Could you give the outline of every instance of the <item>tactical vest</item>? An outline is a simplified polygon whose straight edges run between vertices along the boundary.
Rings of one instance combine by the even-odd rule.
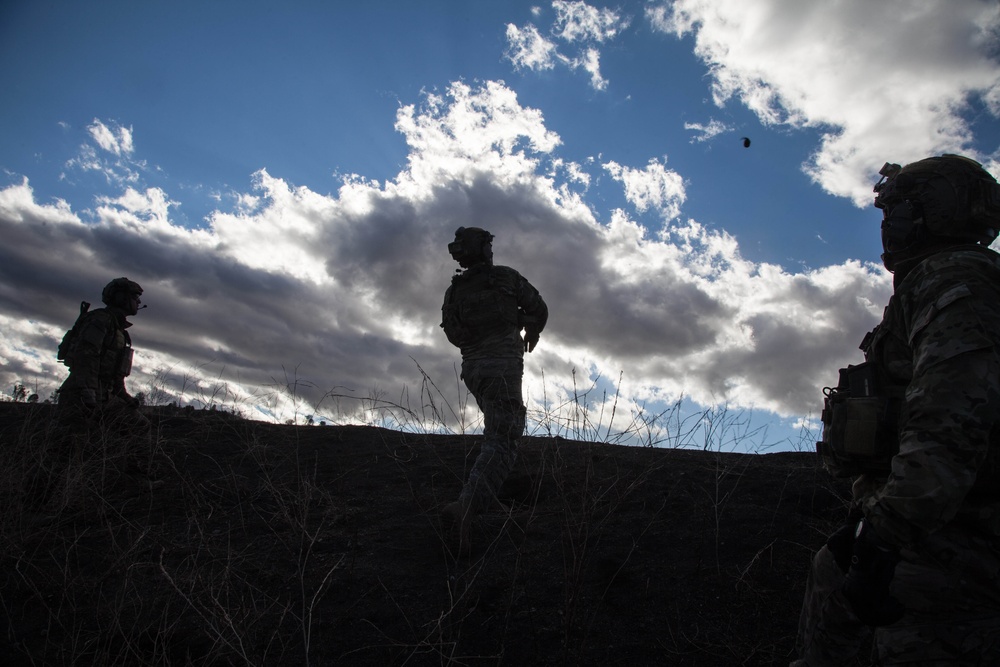
[[[89,303],[84,302],[81,306],[81,313],[73,327],[65,335],[57,350],[57,358],[72,371],[78,360],[81,350],[82,334],[86,320],[94,318],[101,318],[107,322],[104,339],[100,341],[92,340],[86,341],[94,348],[99,349],[99,358],[97,364],[99,378],[104,382],[112,381],[118,377],[128,377],[131,372],[134,354],[129,333],[118,325],[113,315],[104,308],[88,312]]]
[[[912,353],[905,342],[893,333],[902,330],[897,320],[900,315],[894,295],[885,309],[882,322],[866,335],[859,346],[865,357],[865,363],[840,369],[838,387],[824,388],[823,435],[816,447],[825,467],[835,476],[844,477],[866,474],[885,476],[890,473],[892,458],[899,450],[899,426],[901,422],[905,390],[912,378]]]
[[[823,428],[821,441],[817,442],[817,451],[825,467],[835,476],[848,477],[863,474],[888,475],[892,458],[898,452],[899,440],[898,428],[903,388],[887,388],[874,363],[867,362],[840,369],[838,386],[824,388]]]
[[[442,327],[450,342],[458,347],[463,347],[489,336],[501,335],[518,329],[517,274],[512,270],[503,270],[505,267],[485,266],[471,269],[453,277],[442,308]]]
[[[887,360],[886,349],[899,341],[889,341],[896,314],[886,307],[886,319],[867,334],[859,347],[865,352],[866,363],[840,369],[838,386],[824,388],[823,428],[821,440],[817,444],[817,451],[825,468],[835,476],[848,477],[864,474],[887,476],[891,471],[891,460],[899,451],[899,425],[903,423],[905,406],[904,396],[912,371],[909,359]],[[988,454],[978,469],[976,483],[970,491],[970,501],[995,502],[1000,496],[1000,420],[991,428]],[[886,370],[891,364],[899,374],[896,379]],[[1000,530],[1000,507],[994,520]]]

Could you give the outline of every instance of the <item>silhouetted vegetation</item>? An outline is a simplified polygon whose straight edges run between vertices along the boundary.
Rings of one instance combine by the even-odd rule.
[[[57,471],[59,493],[44,507],[33,506],[24,484],[47,457],[50,404],[0,403],[0,531],[3,583],[0,587],[6,664],[198,665],[663,664],[679,665],[788,664],[810,555],[840,519],[844,493],[807,453],[741,454],[698,449],[633,447],[552,437],[527,437],[499,505],[476,526],[471,557],[453,559],[439,535],[436,510],[455,496],[477,451],[475,436],[407,432],[367,426],[293,426],[250,421],[228,411],[144,407],[155,428],[147,475],[129,466],[131,442],[110,437]]]

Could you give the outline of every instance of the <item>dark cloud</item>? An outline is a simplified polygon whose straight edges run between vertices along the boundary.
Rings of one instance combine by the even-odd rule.
[[[143,284],[145,309],[133,319],[137,359],[132,388],[156,387],[182,400],[229,400],[283,414],[339,410],[370,415],[391,404],[447,413],[472,409],[457,378],[458,354],[439,329],[441,300],[456,266],[445,250],[458,226],[475,224],[494,233],[495,262],[515,267],[539,289],[550,306],[550,322],[537,351],[527,359],[527,394],[560,403],[558,396],[571,396],[574,368],[590,377],[623,378],[634,401],[663,400],[684,395],[704,404],[722,401],[792,415],[813,412],[816,392],[854,352],[855,339],[872,324],[888,283],[873,267],[852,263],[798,275],[744,262],[733,239],[689,221],[654,239],[621,211],[605,223],[558,184],[540,174],[545,151],[558,144],[530,110],[519,110],[500,85],[479,88],[457,87],[451,104],[475,107],[482,129],[464,136],[439,106],[422,116],[409,108],[401,131],[412,132],[410,167],[389,184],[348,181],[337,195],[321,195],[260,171],[242,209],[214,212],[207,229],[190,230],[170,221],[166,194],[154,189],[103,199],[94,220],[85,222],[65,206],[39,204],[26,184],[0,191],[0,233],[6,241],[0,252],[0,305],[8,334],[0,351],[8,360],[0,378],[7,385],[18,379],[56,387],[66,373],[50,354],[83,298],[96,303],[105,282],[122,274]],[[542,146],[534,160],[511,148],[520,145]],[[436,122],[448,131],[430,132]],[[498,138],[483,145],[483,134]]]

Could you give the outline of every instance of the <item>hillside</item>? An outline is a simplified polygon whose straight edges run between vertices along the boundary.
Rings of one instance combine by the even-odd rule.
[[[155,428],[154,483],[128,467],[125,445],[117,441],[73,464],[61,511],[26,509],[22,491],[31,461],[47,443],[44,428],[50,406],[3,403],[0,407],[0,451],[2,462],[0,545],[0,656],[5,664],[394,665],[787,665],[810,557],[843,514],[844,485],[829,478],[810,453],[740,454],[617,446],[552,438],[525,438],[517,467],[503,490],[509,513],[497,508],[474,531],[472,556],[455,560],[443,545],[435,511],[454,498],[477,450],[475,436],[417,434],[354,426],[289,426],[246,421],[221,412],[150,411]]]

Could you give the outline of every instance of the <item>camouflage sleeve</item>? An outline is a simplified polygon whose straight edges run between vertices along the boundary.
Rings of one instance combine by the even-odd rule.
[[[96,393],[99,389],[99,381],[103,351],[105,343],[112,325],[111,319],[105,315],[105,311],[97,310],[87,314],[85,320],[81,323],[72,371],[80,387],[90,389]]]
[[[955,516],[976,480],[977,472],[988,454],[991,427],[1000,409],[1000,364],[997,357],[998,315],[993,285],[984,285],[986,276],[996,276],[993,271],[984,276],[981,267],[964,275],[960,268],[927,266],[920,276],[911,274],[903,284],[919,285],[901,294],[906,327],[913,356],[913,376],[905,394],[900,427],[900,448],[892,463],[892,471],[884,487],[866,502],[863,511],[884,539],[900,546],[912,545],[944,526]]]
[[[527,279],[519,275],[518,290],[518,308],[524,312],[534,333],[541,333],[547,323],[548,313],[547,306],[538,291]]]

